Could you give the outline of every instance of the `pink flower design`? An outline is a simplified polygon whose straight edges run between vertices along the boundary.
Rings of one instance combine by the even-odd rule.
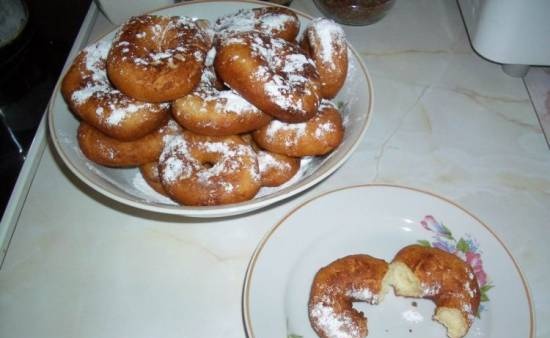
[[[487,280],[487,276],[483,268],[483,264],[480,253],[468,252],[466,252],[466,261],[472,268],[476,276],[479,283],[480,287],[486,284]]]
[[[439,236],[442,236],[447,238],[452,239],[452,235],[448,228],[443,225],[443,224],[438,222],[433,216],[429,215],[428,215],[424,217],[424,218],[420,223],[425,229],[429,231],[434,232]]]

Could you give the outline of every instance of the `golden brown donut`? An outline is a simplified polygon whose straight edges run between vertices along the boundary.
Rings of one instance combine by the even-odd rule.
[[[471,267],[465,261],[454,255],[438,248],[426,247],[418,245],[410,245],[400,250],[390,265],[390,282],[393,286],[396,294],[403,296],[428,298],[434,301],[436,307],[434,318],[447,328],[447,335],[451,338],[459,338],[466,335],[478,311],[481,295],[476,277]]]
[[[184,17],[173,17],[149,15],[144,15],[130,18],[122,27],[115,38],[107,59],[107,73],[114,86],[124,93],[137,99],[149,102],[161,102],[174,100],[188,94],[200,80],[205,57],[211,45],[211,39],[208,33],[200,27],[194,20]]]
[[[324,100],[321,105],[317,114],[312,118],[306,122],[300,123],[286,123],[276,120],[271,121],[268,125],[253,132],[253,138],[260,147],[275,153],[283,154],[289,156],[298,157],[318,155],[323,155],[335,149],[343,140],[344,130],[340,114],[336,107],[328,101]]]
[[[231,90],[220,90],[216,89],[216,77],[212,69],[205,68],[200,84],[189,94],[173,102],[172,109],[173,118],[184,127],[198,134],[213,136],[226,136],[250,132],[268,124],[272,119],[270,115],[264,113],[244,99],[237,93]]]
[[[362,301],[374,304],[381,302],[389,288],[385,279],[388,269],[388,262],[362,253],[341,258],[320,269],[315,276],[312,284],[308,306],[309,319],[313,329],[322,338],[338,338],[342,337],[357,338],[367,337],[367,319],[363,313],[353,308],[352,302]]]
[[[316,113],[320,99],[320,84],[317,71],[314,64],[296,44],[255,32],[236,33],[227,39],[219,41],[216,46],[217,54],[214,61],[215,70],[225,84],[237,92],[248,101],[264,112],[286,122],[301,122],[306,121]]]
[[[334,98],[343,86],[347,75],[348,67],[348,49],[344,31],[341,26],[329,19],[325,18],[317,18],[312,21],[305,30],[301,44],[302,47],[314,61],[318,70],[321,83],[321,94],[323,98],[328,99]]]
[[[246,144],[239,136],[233,136],[219,137],[198,135],[185,130],[183,134],[173,137],[166,145],[159,159],[159,169],[161,181],[165,189],[171,198],[184,205],[198,206],[217,205],[235,203],[248,200],[254,197],[260,188],[260,178],[256,155],[250,145]]]
[[[277,154],[269,151],[263,150],[256,144],[250,134],[240,135],[247,143],[252,144],[253,149],[257,152],[259,169],[261,177],[261,185],[265,187],[277,187],[290,180],[299,171],[301,164],[300,158],[291,157],[281,154]]]
[[[176,122],[170,121],[169,123],[155,131],[137,140],[131,141],[122,141],[109,137],[85,122],[81,122],[77,133],[77,137],[80,148],[85,156],[92,161],[105,166],[114,167],[128,167],[137,166],[157,160],[164,146],[164,137],[178,131]]]
[[[168,197],[168,195],[162,185],[159,174],[158,167],[158,162],[155,161],[140,165],[139,168],[141,174],[145,181],[152,189],[161,194]]]
[[[138,139],[160,127],[168,119],[170,106],[168,103],[154,104],[139,101],[124,94],[114,88],[107,78],[105,61],[110,47],[110,42],[101,41],[83,49],[76,58],[63,79],[61,87],[61,92],[70,109],[80,118],[107,135],[116,139],[128,141]]]
[[[294,41],[300,29],[300,22],[296,14],[291,9],[280,7],[263,7],[251,9],[242,9],[235,13],[224,16],[217,20],[213,28],[221,40],[235,33],[250,31],[258,31],[271,36],[284,39],[288,41]]]

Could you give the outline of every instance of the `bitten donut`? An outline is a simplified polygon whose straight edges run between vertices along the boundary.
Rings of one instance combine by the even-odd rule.
[[[204,59],[211,45],[211,36],[193,20],[185,17],[172,17],[149,15],[144,15],[130,18],[122,27],[115,38],[107,59],[107,73],[114,86],[124,93],[137,99],[149,102],[161,102],[174,100],[188,94],[199,82],[203,67]]]
[[[78,117],[107,135],[120,140],[128,141],[138,139],[160,127],[169,117],[170,104],[166,103],[154,104],[139,101],[124,94],[112,86],[107,77],[105,66],[106,59],[110,46],[110,42],[101,41],[86,48],[80,52],[63,79],[61,87],[61,91],[69,107]]]
[[[159,173],[158,168],[158,162],[155,161],[140,165],[139,168],[141,174],[147,184],[154,190],[164,196],[168,196],[161,182]]]
[[[286,123],[276,120],[271,121],[268,125],[253,132],[253,137],[256,143],[262,148],[272,152],[286,155],[296,157],[323,155],[335,149],[343,140],[344,130],[340,114],[336,107],[328,101],[323,101],[317,114],[312,118],[306,122],[298,123]]]
[[[302,47],[314,61],[318,70],[321,83],[321,94],[323,98],[328,99],[334,98],[343,86],[347,75],[348,67],[348,49],[344,31],[341,26],[329,19],[325,18],[317,18],[312,21],[305,30],[301,44]]]
[[[257,129],[269,123],[272,119],[270,115],[264,113],[244,99],[237,93],[231,90],[220,90],[216,89],[216,77],[213,71],[209,68],[205,68],[200,84],[189,94],[173,102],[172,111],[174,119],[184,127],[198,134],[214,136],[225,136],[239,134],[249,132]]]
[[[470,265],[458,257],[441,249],[416,245],[410,245],[400,250],[390,265],[390,281],[397,295],[413,297],[425,297],[433,300],[436,306],[434,319],[443,324],[447,329],[447,335],[451,338],[459,338],[466,335],[478,311],[481,295],[476,277]]]
[[[114,167],[128,167],[137,166],[157,160],[164,146],[164,137],[177,132],[178,128],[176,122],[170,121],[168,124],[149,134],[137,140],[131,141],[122,141],[109,137],[85,122],[81,122],[77,134],[78,143],[85,156],[92,161],[105,166]]]
[[[315,115],[320,101],[320,84],[318,74],[314,64],[297,45],[286,41],[256,32],[246,32],[232,35],[228,38],[219,42],[216,46],[217,54],[214,61],[215,68],[222,81],[255,106],[264,112],[286,122],[303,122]]]
[[[258,162],[261,179],[261,185],[265,187],[277,187],[288,181],[293,177],[294,177],[301,167],[301,162],[299,158],[292,157],[281,154],[277,154],[269,151],[263,150],[256,144],[250,134],[246,134],[241,136],[247,143],[251,144],[253,148],[256,152],[258,157]]]
[[[256,155],[251,146],[247,144],[238,136],[217,137],[197,135],[185,130],[183,134],[173,137],[166,145],[159,159],[159,169],[161,181],[166,191],[171,198],[184,205],[198,206],[217,205],[241,202],[253,198],[259,190],[261,182]]]
[[[214,26],[214,30],[219,37],[223,39],[235,33],[250,31],[258,31],[277,38],[281,38],[291,42],[294,41],[300,29],[300,22],[296,14],[289,9],[281,7],[261,7],[263,8],[245,9],[239,10],[238,12],[224,16],[218,19]]]
[[[322,338],[339,338],[343,337],[354,338],[362,338],[367,336],[367,318],[359,311],[354,308],[352,303],[356,301],[362,301],[377,305],[383,298],[389,289],[386,279],[388,268],[388,262],[362,253],[343,257],[320,269],[315,276],[312,284],[308,306],[309,317],[313,330]]]

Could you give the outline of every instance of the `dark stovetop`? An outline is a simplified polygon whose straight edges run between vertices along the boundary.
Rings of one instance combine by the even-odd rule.
[[[6,46],[0,48],[0,180],[0,216],[3,214],[28,150],[66,58],[90,4],[91,0],[61,0],[55,1],[25,0],[29,11],[29,20],[25,29],[16,40]]]

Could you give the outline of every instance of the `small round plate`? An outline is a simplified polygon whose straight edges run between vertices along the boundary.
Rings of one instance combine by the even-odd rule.
[[[442,248],[458,255],[472,265],[481,287],[482,295],[481,309],[466,337],[521,338],[532,338],[534,333],[532,304],[527,286],[517,264],[504,244],[490,228],[466,210],[444,198],[410,188],[384,185],[364,185],[345,188],[329,192],[302,204],[277,223],[261,242],[253,255],[246,274],[243,296],[243,313],[246,330],[250,338],[289,337],[318,337],[310,326],[307,307],[311,283],[317,271],[338,258],[353,254],[363,253],[390,261],[400,248],[415,243]],[[384,337],[399,337],[446,338],[445,328],[431,319],[434,311],[434,305],[430,300],[396,297],[391,290],[380,305],[353,304],[368,317],[369,338]]]
[[[328,155],[304,160],[300,172],[290,182],[278,188],[263,188],[254,199],[241,203],[219,206],[197,207],[179,206],[168,199],[156,193],[146,185],[136,168],[126,169],[114,169],[101,166],[90,161],[82,154],[77,143],[76,134],[79,122],[69,110],[60,93],[58,82],[54,97],[49,106],[48,124],[53,143],[62,160],[77,177],[95,190],[112,199],[134,207],[160,213],[199,217],[218,217],[246,213],[288,198],[317,184],[340,167],[358,146],[367,128],[371,117],[373,101],[372,82],[358,52],[350,46],[349,71],[345,84],[337,97],[333,100],[341,109],[346,130],[342,144],[334,151]],[[184,2],[152,13],[163,15],[178,15],[208,19],[213,22],[220,16],[233,13],[242,8],[251,8],[270,5],[266,2],[254,1],[199,1],[195,2]],[[303,29],[312,18],[306,14],[297,12]],[[113,39],[116,30],[101,38],[105,40]]]

